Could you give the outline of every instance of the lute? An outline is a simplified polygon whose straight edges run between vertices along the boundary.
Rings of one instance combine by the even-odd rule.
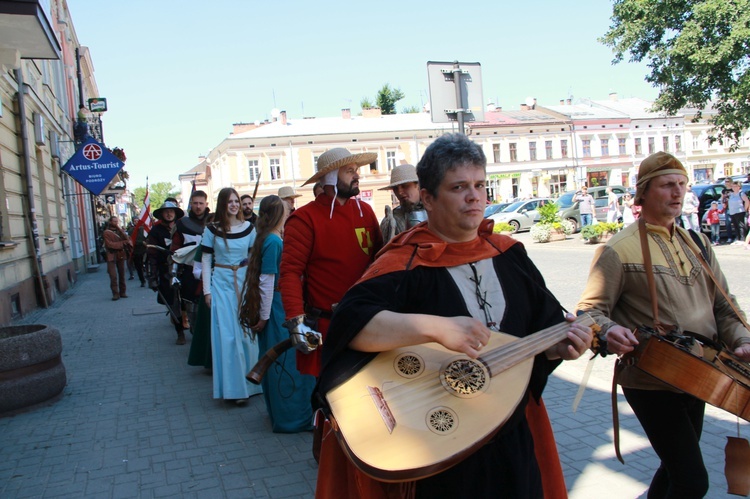
[[[399,481],[421,479],[440,472],[458,463],[492,438],[508,419],[524,397],[532,369],[534,356],[565,339],[570,323],[564,322],[522,338],[502,333],[493,333],[481,356],[475,360],[451,351],[433,342],[380,353],[358,372],[326,394],[334,430],[350,460],[363,472],[381,481]],[[574,321],[584,326],[593,326],[594,322],[589,315],[581,315]]]

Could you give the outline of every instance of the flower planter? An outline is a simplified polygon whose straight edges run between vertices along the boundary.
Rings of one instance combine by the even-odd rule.
[[[552,232],[549,238],[549,242],[560,241],[565,240],[567,236],[564,232]]]
[[[59,331],[55,328],[42,325],[26,325],[0,328],[0,413],[23,408],[48,400],[60,393],[66,385],[66,372],[61,359],[62,343]]]

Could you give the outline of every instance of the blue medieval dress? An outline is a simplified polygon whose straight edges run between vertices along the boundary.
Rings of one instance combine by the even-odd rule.
[[[210,262],[206,265],[206,254],[213,255],[213,269],[211,281],[211,340],[213,371],[213,397],[233,400],[244,399],[262,392],[262,388],[247,381],[245,376],[258,360],[259,348],[243,330],[238,318],[239,298],[246,275],[248,255],[256,234],[248,222],[243,222],[236,231],[226,234],[226,238],[216,234],[218,230],[213,224],[206,227],[201,244],[204,255],[203,271],[208,272],[211,268]]]
[[[301,374],[297,369],[294,349],[282,353],[262,378],[262,387],[268,413],[271,420],[273,433],[293,433],[312,429],[312,416],[311,395],[315,385],[315,376]],[[265,240],[262,247],[261,274],[273,275],[275,284],[270,316],[263,330],[259,333],[258,338],[260,352],[265,352],[289,337],[289,331],[281,325],[285,320],[285,313],[282,303],[281,294],[278,288],[279,270],[283,244],[281,238],[272,233]]]

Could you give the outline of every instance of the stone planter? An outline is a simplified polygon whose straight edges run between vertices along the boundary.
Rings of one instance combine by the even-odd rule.
[[[560,232],[552,231],[550,235],[549,242],[561,241],[565,240],[567,236],[564,232]]]
[[[22,408],[48,400],[61,392],[66,384],[66,372],[61,359],[62,341],[59,332],[56,328],[43,325],[25,325],[0,328],[0,413]]]

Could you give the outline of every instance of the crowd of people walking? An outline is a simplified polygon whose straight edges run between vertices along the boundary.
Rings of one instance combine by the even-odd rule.
[[[185,330],[193,333],[187,364],[205,367],[213,375],[213,398],[240,405],[262,392],[272,431],[284,433],[315,431],[312,453],[319,463],[316,497],[471,497],[499,493],[510,496],[564,497],[565,484],[542,395],[547,377],[561,361],[576,359],[587,350],[624,355],[636,348],[641,337],[626,327],[634,316],[643,324],[694,330],[724,341],[741,361],[750,361],[750,333],[730,294],[721,299],[713,287],[727,285],[710,245],[719,237],[694,236],[675,222],[680,219],[686,228],[695,228],[697,208],[683,165],[668,153],[657,153],[644,160],[634,196],[626,192],[622,201],[608,188],[608,220],[622,219],[626,227],[597,252],[586,289],[577,307],[602,329],[598,333],[565,313],[516,239],[496,234],[483,215],[486,202],[486,159],[480,147],[461,134],[445,134],[428,147],[417,166],[405,164],[393,168],[389,186],[399,207],[387,209],[380,223],[369,204],[359,201],[359,168],[377,160],[374,153],[353,154],[341,147],[328,150],[318,158],[315,174],[302,185],[315,184],[315,200],[296,207],[297,192],[289,185],[262,199],[255,214],[253,197],[228,187],[220,190],[212,213],[205,192],[193,191],[187,216],[171,198],[153,213],[158,221],[146,238],[136,232],[129,238],[112,219],[105,235],[113,299],[126,298],[124,263],[131,252],[145,253],[148,272],[137,271],[142,284],[146,281],[167,308],[180,346],[186,343]],[[473,360],[481,356],[499,330],[521,339],[550,327],[559,327],[564,334],[536,351],[525,394],[495,437],[464,455],[458,464],[414,480],[380,481],[353,464],[335,434],[336,425],[326,395],[380,352],[432,343]],[[676,395],[662,383],[649,384],[625,369],[616,376],[662,463],[652,480],[650,497],[700,497],[708,488],[699,445],[704,402],[685,394]],[[747,199],[731,184],[724,206],[714,202],[708,215],[711,226],[725,210],[739,240],[746,232]],[[585,188],[578,196],[583,226],[592,222],[594,201]],[[666,429],[654,422],[665,412],[683,424]],[[387,425],[391,409],[383,401],[378,406]],[[370,398],[387,387],[378,385],[370,388]],[[689,303],[688,317],[675,315]],[[657,277],[650,291],[643,281]],[[672,450],[678,440],[685,452]]]

